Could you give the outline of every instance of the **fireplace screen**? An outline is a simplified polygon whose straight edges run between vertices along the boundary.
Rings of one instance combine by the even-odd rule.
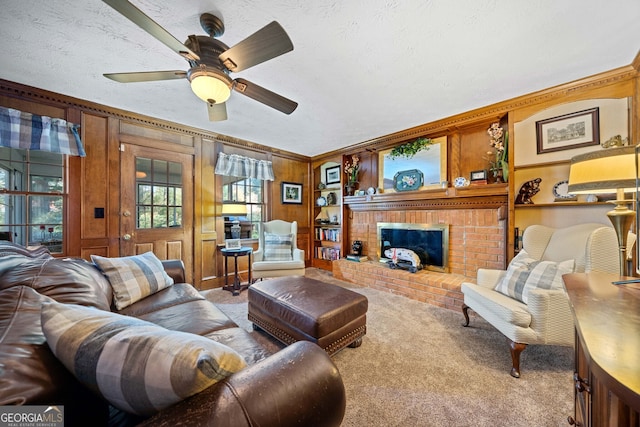
[[[402,248],[409,249],[416,253],[420,258],[423,268],[436,271],[446,272],[448,269],[448,254],[449,238],[448,233],[449,229],[448,225],[442,224],[385,223],[377,223],[378,238],[379,258],[381,262],[387,262],[388,258],[385,257],[385,250],[392,248]]]

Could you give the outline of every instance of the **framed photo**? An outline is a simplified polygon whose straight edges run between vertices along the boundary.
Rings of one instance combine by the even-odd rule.
[[[340,183],[340,167],[339,165],[337,166],[329,167],[325,169],[325,180],[327,185],[329,184]]]
[[[599,135],[599,107],[590,109],[538,121],[536,123],[537,154],[564,150],[600,144]]]
[[[286,182],[281,182],[281,195],[283,204],[302,204],[302,184]]]
[[[225,242],[225,248],[228,249],[240,249],[241,247],[241,240],[239,239],[226,239]]]
[[[485,170],[478,170],[476,171],[472,171],[470,174],[470,182],[472,183],[480,181],[485,181],[486,183],[487,177],[487,171]]]

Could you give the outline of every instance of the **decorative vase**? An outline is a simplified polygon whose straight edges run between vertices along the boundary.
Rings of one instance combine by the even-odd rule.
[[[498,168],[494,170],[494,176],[495,180],[493,181],[496,183],[502,183],[504,182],[503,177],[503,172],[502,168]]]
[[[352,196],[355,194],[356,186],[356,182],[348,182],[345,186],[345,191],[347,196]]]

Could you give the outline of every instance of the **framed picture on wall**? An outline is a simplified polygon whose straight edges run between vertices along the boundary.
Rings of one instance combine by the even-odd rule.
[[[287,182],[281,182],[281,195],[283,204],[302,204],[302,184]]]
[[[599,109],[598,107],[581,111],[538,121],[536,123],[537,154],[539,154],[576,148],[600,144],[599,135]]]
[[[340,183],[340,165],[326,168],[325,173],[325,178],[326,184],[331,184]]]

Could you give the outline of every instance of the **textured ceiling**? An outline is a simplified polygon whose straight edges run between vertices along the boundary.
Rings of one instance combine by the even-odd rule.
[[[300,103],[296,111],[288,116],[234,92],[227,103],[229,119],[224,122],[208,122],[206,105],[192,93],[186,80],[122,84],[103,78],[102,73],[188,69],[186,61],[100,0],[0,0],[1,78],[309,156],[316,155],[514,97],[630,64],[640,49],[640,0],[352,0],[348,1],[250,0],[136,0],[132,2],[182,42],[191,34],[203,35],[198,18],[203,11],[217,14],[225,22],[226,32],[219,38],[230,47],[275,19],[283,26],[294,43],[294,51],[235,74]]]

